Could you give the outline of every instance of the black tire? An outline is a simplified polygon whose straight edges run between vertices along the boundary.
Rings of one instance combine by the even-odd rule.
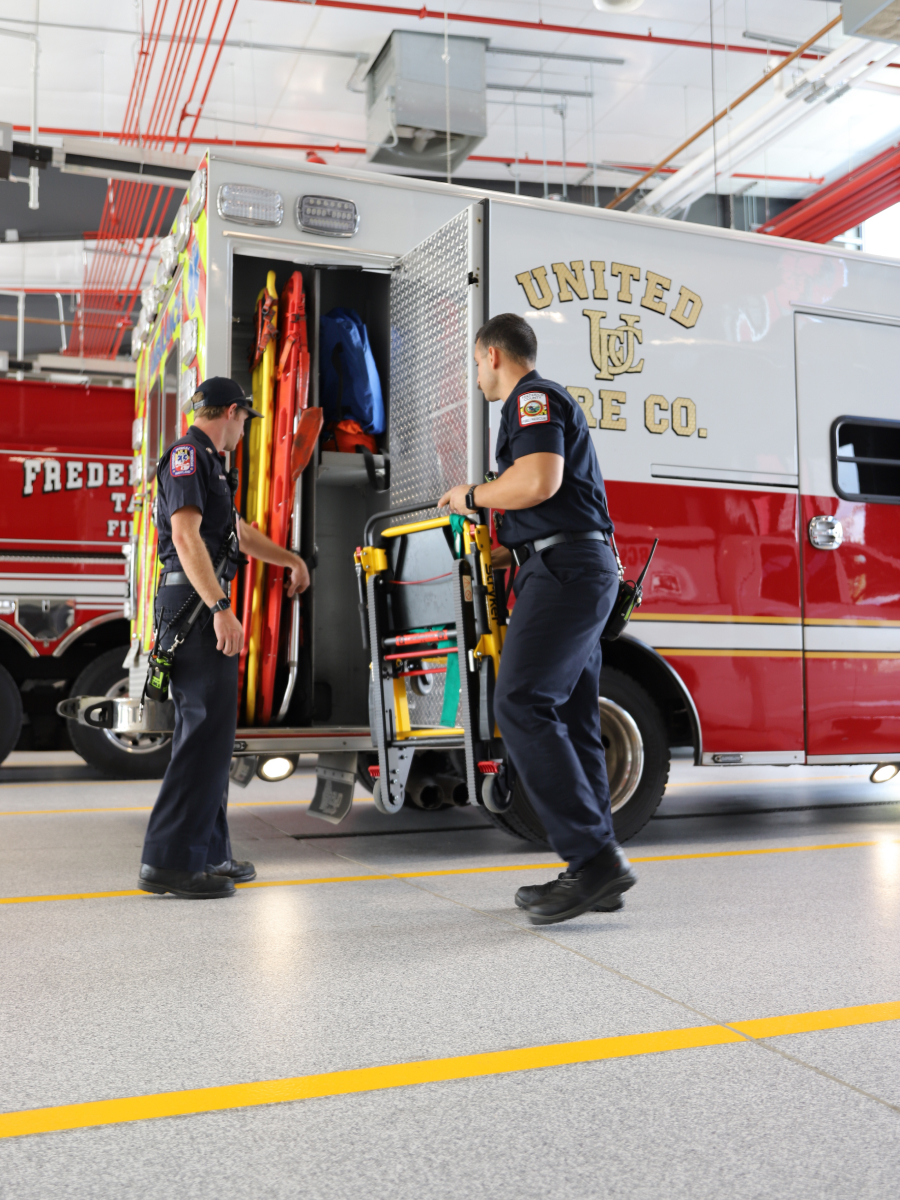
[[[98,731],[70,720],[68,724],[70,740],[76,752],[91,765],[115,778],[162,778],[171,756],[171,734],[144,735],[139,738],[129,738],[124,735],[116,735],[106,730]],[[128,647],[121,647],[105,652],[86,667],[76,679],[71,690],[71,696],[91,695],[96,696],[128,695],[128,672],[122,665]]]
[[[6,669],[0,664],[0,762],[2,762],[15,747],[20,737],[23,720],[23,709],[21,695],[15,681]]]
[[[613,668],[603,668],[600,682],[601,732],[606,750],[613,804],[613,823],[618,842],[624,842],[635,836],[649,821],[661,801],[668,778],[670,759],[666,730],[657,706],[643,687],[628,676]],[[495,825],[527,841],[548,846],[546,832],[518,777],[514,787],[513,803],[503,815],[486,812]],[[626,762],[626,749],[631,751],[630,764]]]

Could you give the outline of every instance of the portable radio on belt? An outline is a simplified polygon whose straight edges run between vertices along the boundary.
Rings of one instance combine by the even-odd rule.
[[[605,640],[616,640],[624,630],[634,611],[642,603],[642,585],[659,540],[655,538],[644,567],[636,581],[625,580],[623,567],[616,548],[614,538],[610,535],[619,570],[620,581],[615,602],[601,636]]]
[[[161,703],[165,703],[168,698],[171,673],[172,659],[166,652],[155,650],[150,655],[148,666],[148,674],[145,686],[145,693],[148,697]]]
[[[180,609],[163,630],[161,617],[154,646],[148,661],[148,670],[143,695],[160,703],[168,701],[172,665],[177,648],[185,639],[202,611],[206,606],[204,601],[198,598],[196,591],[192,591]],[[228,558],[232,545],[237,541],[234,524],[214,564],[214,571],[217,579]],[[177,630],[174,640],[168,650],[161,649],[162,636],[174,625]],[[193,609],[185,620],[181,620],[193,604]]]

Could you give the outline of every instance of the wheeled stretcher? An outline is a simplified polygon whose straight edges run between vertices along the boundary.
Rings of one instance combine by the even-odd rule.
[[[469,518],[442,516],[379,529],[386,521],[430,507],[420,504],[372,516],[365,527],[364,546],[355,551],[363,639],[372,656],[370,722],[379,764],[368,769],[374,778],[373,799],[382,813],[397,813],[403,805],[415,753],[436,750],[463,752],[466,800],[485,804],[492,811],[504,811],[510,801],[505,787],[494,785],[503,763],[503,749],[492,706],[507,619],[505,603],[495,587],[489,530],[482,514]]]

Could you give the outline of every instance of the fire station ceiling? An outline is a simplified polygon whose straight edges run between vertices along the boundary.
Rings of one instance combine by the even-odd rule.
[[[743,92],[782,56],[840,14],[839,5],[816,0],[680,0],[451,0],[447,27],[450,37],[483,39],[486,133],[454,173],[465,180],[519,180],[552,190],[596,180],[602,187],[626,186],[636,179],[633,167],[652,165]],[[367,161],[366,73],[394,30],[443,36],[445,21],[437,10],[420,19],[417,6],[278,0],[238,0],[194,138],[273,148],[272,153],[296,160],[313,147],[322,160],[380,171],[397,167]],[[141,26],[149,34],[156,0],[0,0],[0,28],[39,37],[37,104],[42,141],[51,142],[58,130],[108,138],[121,130],[139,51]],[[719,191],[797,198],[888,144],[900,123],[900,71],[887,66],[852,88],[741,165],[740,176],[723,179]],[[26,137],[32,120],[32,40],[2,36],[4,70],[0,75],[0,119],[15,123],[18,137]],[[718,136],[772,99],[774,85],[769,82],[718,127]],[[845,40],[840,22],[813,47],[828,52]],[[709,132],[673,161],[676,168],[713,143]],[[786,68],[786,87],[814,60],[804,59]],[[420,126],[410,117],[409,142],[434,119],[424,112]],[[199,87],[185,107],[187,129],[200,100]],[[224,0],[220,29],[233,0]],[[431,160],[424,160],[427,173],[438,174]],[[207,67],[219,45],[213,37]],[[187,94],[191,63],[179,103]],[[196,73],[205,88],[206,69]],[[455,18],[481,17],[480,24]]]

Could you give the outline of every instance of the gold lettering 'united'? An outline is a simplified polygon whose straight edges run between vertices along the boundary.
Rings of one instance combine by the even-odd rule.
[[[550,271],[544,266],[538,266],[517,274],[516,278],[531,308],[540,310],[549,307],[557,297],[560,304],[571,303],[575,298],[587,300],[589,292],[594,300],[609,300],[606,279],[606,260],[589,260],[594,286],[591,290],[584,260],[552,262]],[[672,287],[672,279],[655,271],[617,262],[610,262],[609,273],[618,283],[616,297],[619,303],[630,304],[637,302],[645,309],[668,317],[685,328],[694,328],[701,313],[703,302],[699,294],[681,284],[677,297],[670,307],[668,293]],[[550,282],[554,276],[556,284],[556,297]]]

